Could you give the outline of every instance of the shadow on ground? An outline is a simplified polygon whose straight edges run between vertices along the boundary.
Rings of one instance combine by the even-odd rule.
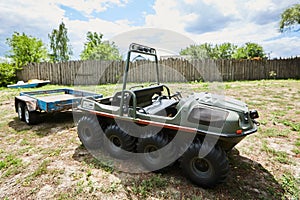
[[[238,150],[234,149],[228,155],[231,170],[227,182],[212,189],[205,189],[195,186],[185,178],[178,163],[171,167],[164,174],[153,173],[133,174],[116,171],[114,167],[107,165],[107,161],[105,162],[100,161],[93,157],[84,146],[79,146],[75,151],[72,158],[80,162],[85,162],[94,168],[104,170],[114,175],[119,178],[127,193],[128,198],[138,197],[142,198],[149,197],[163,198],[167,197],[173,199],[199,199],[253,199],[284,199],[284,191],[280,184],[275,179],[271,173],[258,163],[240,155]]]
[[[15,117],[12,122],[11,120],[8,124],[9,126],[10,127],[19,132],[20,131],[30,130],[34,131],[37,135],[42,136],[46,136],[55,133],[55,129],[57,131],[61,130],[75,126],[75,125],[74,121],[77,120],[78,116],[77,115],[73,115],[73,111],[66,111],[64,112],[59,112],[47,114],[41,114],[37,124],[33,125],[27,125],[24,121],[20,121],[18,117]]]

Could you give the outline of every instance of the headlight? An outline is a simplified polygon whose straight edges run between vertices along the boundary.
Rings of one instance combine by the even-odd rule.
[[[93,110],[95,107],[95,103],[90,101],[84,100],[83,100],[82,104],[82,108],[87,109]]]
[[[250,118],[253,119],[259,118],[259,116],[257,110],[251,110],[250,113]]]

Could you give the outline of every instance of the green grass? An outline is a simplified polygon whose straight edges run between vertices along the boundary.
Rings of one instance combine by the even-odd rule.
[[[107,160],[99,160],[95,158],[86,158],[88,159],[84,162],[86,162],[90,168],[94,168],[101,169],[106,172],[110,173],[110,174],[114,172],[115,170],[114,166],[113,165],[112,160],[111,162]]]
[[[257,109],[260,115],[258,120],[261,124],[258,133],[248,136],[236,147],[237,155],[229,159],[231,171],[227,181],[216,188],[207,190],[198,187],[188,182],[177,166],[172,171],[162,175],[153,173],[141,174],[120,173],[112,162],[102,159],[98,160],[92,157],[81,145],[78,139],[75,126],[72,120],[64,121],[64,114],[61,120],[54,120],[55,115],[50,115],[45,122],[35,126],[29,126],[17,119],[17,115],[13,109],[14,97],[21,91],[30,91],[63,88],[83,89],[109,96],[121,88],[121,84],[117,86],[112,84],[93,86],[67,86],[47,85],[42,88],[34,89],[16,89],[0,88],[0,136],[1,140],[0,157],[0,188],[7,188],[12,195],[0,195],[1,199],[21,199],[26,194],[28,199],[35,198],[44,186],[48,186],[54,189],[44,195],[49,199],[87,199],[104,198],[111,199],[120,197],[120,199],[250,199],[298,199],[300,185],[299,180],[294,176],[296,167],[300,165],[295,155],[300,153],[300,131],[299,116],[300,112],[295,102],[300,101],[300,80],[264,80],[260,81],[242,81],[228,82],[218,85],[217,89],[224,90],[224,94],[246,102],[250,109]],[[206,82],[194,82],[192,83],[173,83],[167,84],[173,92],[180,91],[185,96],[194,92],[203,92],[212,90],[214,83]],[[13,186],[6,184],[16,179]],[[137,84],[130,83],[129,87]],[[260,193],[254,192],[256,188]]]
[[[104,193],[112,193],[112,194],[116,192],[120,189],[121,183],[119,182],[113,182],[108,185],[110,186],[104,186],[100,188],[100,191]]]
[[[275,128],[267,128],[265,129],[264,129],[260,135],[263,135],[265,137],[288,137],[289,135],[290,133],[291,135],[291,131],[288,129],[279,130]]]
[[[299,189],[300,182],[300,178],[296,179],[293,175],[289,173],[284,173],[286,174],[283,174],[281,179],[281,183],[284,189],[288,192],[289,196],[291,196],[292,199],[299,199],[300,197],[300,187]]]
[[[282,117],[286,115],[288,113],[285,111],[281,110],[278,110],[271,112],[271,114],[277,116],[278,117]]]
[[[282,164],[291,164],[291,160],[289,158],[287,153],[283,151],[278,151],[273,148],[269,147],[267,142],[265,141],[263,141],[262,146],[262,148],[260,148],[268,154],[271,155],[271,159],[275,159],[273,160],[280,162]]]
[[[300,123],[298,122],[293,122],[289,120],[281,120],[280,122],[284,124],[286,126],[290,127],[291,129],[291,130],[295,131],[300,132]]]
[[[293,148],[292,151],[294,153],[297,155],[298,154],[300,154],[300,148]]]
[[[48,160],[43,160],[35,171],[26,177],[23,183],[24,186],[26,186],[30,185],[32,181],[34,181],[37,177],[48,173],[48,169],[47,168],[49,164],[52,161]]]
[[[300,138],[298,138],[295,142],[295,146],[300,147]]]
[[[23,167],[23,163],[22,159],[19,158],[12,154],[7,154],[2,161],[1,159],[0,162],[0,170],[2,173],[1,177],[6,177],[10,176],[15,175],[21,172]]]
[[[126,183],[130,185],[134,194],[144,199],[145,198],[149,196],[150,196],[151,192],[154,191],[159,191],[165,189],[168,184],[168,180],[160,175],[161,174],[155,174],[148,179],[146,179],[141,181],[139,180],[130,180]]]

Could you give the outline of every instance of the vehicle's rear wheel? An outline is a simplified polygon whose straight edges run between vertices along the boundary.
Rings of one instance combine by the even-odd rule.
[[[135,150],[136,144],[136,138],[127,134],[127,133],[122,130],[116,125],[110,125],[110,127],[109,125],[105,131],[106,139],[105,141],[104,139],[104,150],[110,155],[115,158],[122,159],[124,159],[128,158],[128,152],[131,152]]]
[[[225,153],[219,146],[211,147],[208,143],[204,142],[202,145],[199,141],[191,145],[183,155],[181,161],[181,166],[184,172],[189,179],[194,183],[204,188],[211,188],[225,181],[229,171],[229,166],[227,158]],[[200,148],[205,148],[201,151],[209,153],[203,157],[199,157]]]
[[[103,131],[98,121],[96,116],[90,115],[92,116],[83,116],[79,119],[77,127],[78,136],[83,145],[88,149],[100,149],[102,145]]]
[[[24,118],[25,122],[29,125],[33,125],[38,123],[39,121],[39,114],[41,114],[37,111],[29,111],[27,106],[24,106]]]
[[[24,111],[25,113],[24,107],[25,107],[24,103],[20,102],[18,102],[17,105],[17,109],[18,117],[21,121],[25,121],[25,114]]]
[[[173,145],[173,143],[169,143],[168,140],[167,136],[166,136],[162,134],[158,134],[147,138],[140,138],[138,143],[137,146],[137,152],[140,153],[139,158],[139,160],[147,170],[152,171],[157,171],[162,172],[165,168],[173,163],[177,159],[173,157],[176,155]]]

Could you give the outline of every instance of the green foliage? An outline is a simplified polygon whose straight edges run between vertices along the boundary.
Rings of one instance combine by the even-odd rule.
[[[229,43],[224,43],[218,46],[217,44],[215,47],[215,52],[217,53],[215,58],[218,59],[231,59],[233,55],[237,48],[237,46],[233,44]]]
[[[246,45],[238,48],[238,46],[231,43],[225,43],[218,45],[212,46],[214,45],[206,43],[199,45],[191,45],[185,49],[181,50],[180,55],[189,55],[194,59],[203,59],[207,58],[216,59],[249,59],[257,57],[262,58],[266,57],[263,48],[259,45],[255,43],[249,43],[251,42],[244,44]]]
[[[67,61],[69,60],[71,55],[72,55],[71,47],[68,45],[69,39],[67,35],[67,29],[64,23],[62,22],[59,26],[58,30],[54,28],[51,34],[48,34],[49,40],[50,38],[50,47],[52,54],[51,52],[50,57],[51,61],[56,62],[62,62]]]
[[[89,31],[87,34],[87,38],[86,36],[87,41],[84,45],[84,50],[82,51],[86,53],[84,54],[88,54],[92,53],[90,51],[94,49],[96,47],[101,44],[102,41],[101,41],[103,37],[103,34],[99,34],[95,32],[93,33]]]
[[[15,65],[7,63],[8,62],[2,62],[4,63],[0,63],[0,87],[5,86],[6,86],[15,82],[16,82],[16,71],[17,69]]]
[[[265,56],[265,54],[262,46],[258,44],[254,43],[247,42],[245,47],[245,51],[248,59],[251,58],[259,57],[260,58],[264,58]]]
[[[247,59],[247,56],[244,48],[242,47],[238,47],[240,48],[237,48],[235,52],[232,56],[233,59]]]
[[[246,46],[243,46],[237,49],[237,51],[231,56],[235,59],[249,59],[258,57],[259,58],[265,58],[265,54],[262,46],[258,44],[249,42],[244,45]]]
[[[209,58],[209,53],[211,50],[211,45],[206,43],[205,44],[197,45],[191,45],[188,47],[180,51],[180,55],[187,55],[192,57],[192,59],[204,59]]]
[[[300,4],[296,4],[291,7],[286,9],[281,15],[281,20],[279,24],[279,28],[280,32],[283,32],[291,28],[295,25],[300,24]]]
[[[24,33],[20,34],[18,32],[14,32],[14,33],[11,38],[6,38],[6,42],[11,48],[9,51],[9,55],[7,55],[7,57],[11,58],[13,63],[17,66],[15,67],[21,67],[30,63],[45,61],[47,58],[47,50],[45,46],[41,40],[33,37],[32,36],[28,36]]]
[[[88,31],[87,36],[87,41],[84,45],[84,50],[82,51],[80,56],[82,60],[121,60],[121,56],[115,44],[108,41],[102,41],[103,35],[104,34],[99,34],[95,32],[93,33]]]

